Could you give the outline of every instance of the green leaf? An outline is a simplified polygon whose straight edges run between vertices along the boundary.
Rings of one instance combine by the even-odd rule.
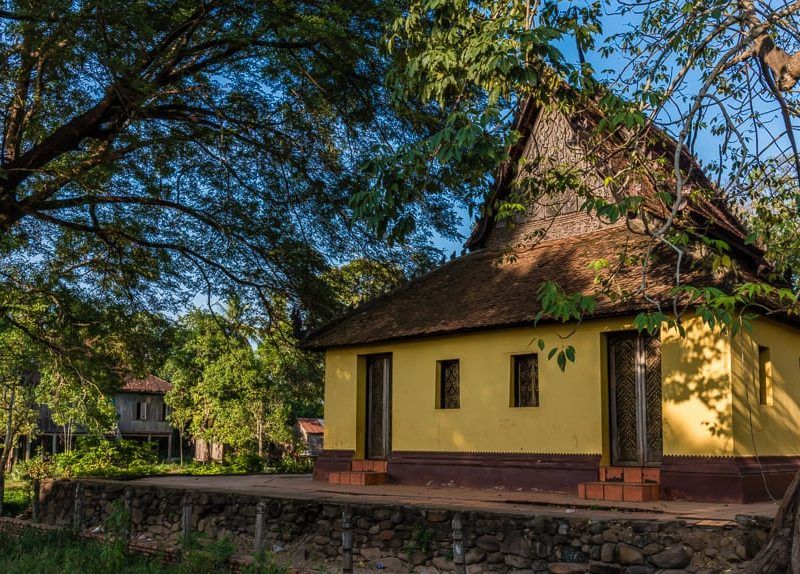
[[[565,371],[566,367],[566,357],[565,353],[562,351],[558,353],[557,362],[559,369],[563,372]]]

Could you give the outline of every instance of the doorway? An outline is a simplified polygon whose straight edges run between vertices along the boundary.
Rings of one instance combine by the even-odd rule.
[[[663,452],[662,403],[661,348],[659,336],[652,336],[633,331],[610,334],[608,340],[609,392],[612,466],[655,466],[661,464]]]
[[[388,458],[391,451],[391,355],[375,355],[366,357],[366,400],[365,435],[366,441],[365,450],[367,459],[374,459],[383,460]]]

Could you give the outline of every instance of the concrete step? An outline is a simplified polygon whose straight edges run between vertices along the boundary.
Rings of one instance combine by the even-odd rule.
[[[351,470],[358,472],[372,472],[387,473],[387,460],[351,460]]]
[[[360,486],[385,484],[387,481],[387,474],[384,472],[362,471],[338,471],[329,473],[328,478],[329,484],[354,485],[360,485]]]
[[[578,485],[578,497],[587,500],[594,500],[636,502],[640,502],[655,501],[659,500],[659,485],[652,483],[639,483],[616,481],[618,482],[608,482],[599,481],[593,482],[582,483]]]
[[[599,467],[599,481],[604,482],[614,482],[660,484],[660,469],[656,467]]]

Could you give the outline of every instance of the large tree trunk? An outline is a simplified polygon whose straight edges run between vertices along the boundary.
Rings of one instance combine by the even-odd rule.
[[[798,520],[798,505],[800,501],[800,472],[798,472],[785,494],[778,510],[767,542],[754,559],[741,567],[740,572],[748,574],[800,574],[800,520]]]

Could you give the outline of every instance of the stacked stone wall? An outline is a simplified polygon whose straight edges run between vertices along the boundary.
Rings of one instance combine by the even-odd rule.
[[[469,574],[494,573],[544,573],[647,574],[664,571],[709,572],[724,571],[753,556],[764,542],[769,525],[767,521],[751,520],[734,524],[709,524],[662,520],[596,520],[574,517],[565,508],[563,516],[531,510],[529,514],[462,511],[465,569]],[[130,519],[130,533],[133,543],[157,543],[168,547],[181,544],[184,516],[190,517],[190,530],[214,539],[229,538],[243,552],[252,551],[255,543],[257,506],[260,502],[264,521],[263,548],[292,561],[323,560],[335,565],[341,557],[343,503],[293,498],[266,498],[250,495],[155,487],[108,481],[80,481],[80,488],[68,480],[43,484],[40,515],[47,525],[75,525],[81,532],[98,532],[110,516],[125,507]],[[429,573],[454,570],[452,518],[457,514],[453,510],[400,505],[350,504],[355,564],[389,571]],[[75,504],[76,492],[81,502]]]

